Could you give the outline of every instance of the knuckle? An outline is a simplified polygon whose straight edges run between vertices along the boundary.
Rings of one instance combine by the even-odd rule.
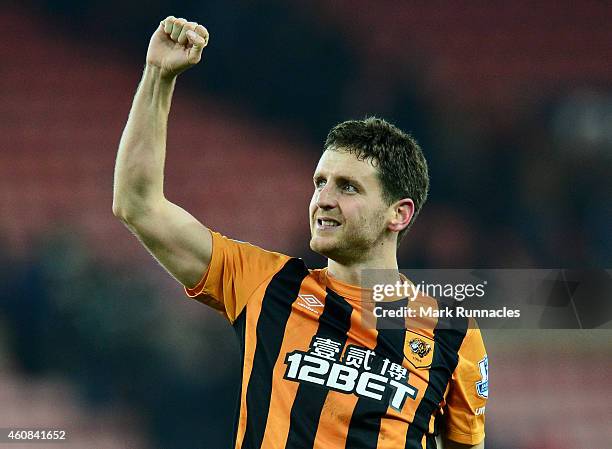
[[[197,25],[196,29],[195,31],[201,36],[207,38],[208,36],[208,31],[205,27],[201,25]]]

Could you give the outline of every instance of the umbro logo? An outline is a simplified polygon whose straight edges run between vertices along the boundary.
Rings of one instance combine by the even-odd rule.
[[[325,306],[318,298],[313,295],[298,295],[298,299],[297,304],[298,305],[311,311],[319,315],[319,311],[317,310]]]

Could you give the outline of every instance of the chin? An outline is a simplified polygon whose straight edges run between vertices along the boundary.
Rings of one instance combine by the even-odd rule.
[[[310,244],[310,248],[315,252],[331,260],[341,263],[346,263],[346,254],[334,239],[324,239],[315,237],[311,239]]]
[[[310,246],[311,250],[326,257],[333,253],[335,249],[335,243],[329,239],[313,236],[310,241]]]

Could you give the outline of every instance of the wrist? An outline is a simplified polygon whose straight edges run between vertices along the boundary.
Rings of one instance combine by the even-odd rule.
[[[172,85],[176,82],[177,74],[169,73],[158,66],[147,62],[145,66],[143,77],[159,82],[163,84]]]

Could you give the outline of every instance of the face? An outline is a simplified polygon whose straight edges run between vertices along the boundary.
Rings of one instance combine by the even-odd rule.
[[[349,264],[368,256],[388,234],[386,223],[389,207],[383,200],[382,187],[378,178],[377,169],[368,161],[361,161],[348,152],[327,150],[323,154],[313,175],[314,192],[309,209],[310,215],[311,237],[310,246],[312,250],[340,263]]]

